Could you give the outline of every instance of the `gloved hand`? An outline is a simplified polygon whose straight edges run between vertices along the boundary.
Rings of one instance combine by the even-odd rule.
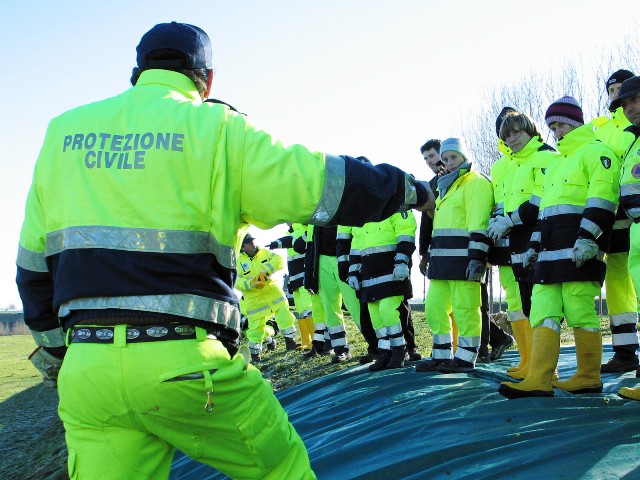
[[[488,232],[489,237],[494,241],[496,241],[501,238],[508,234],[514,225],[511,219],[508,214],[507,215],[494,217],[489,223]]]
[[[265,281],[261,279],[261,275],[258,275],[251,280],[251,284],[253,288],[260,289],[264,288],[265,284]]]
[[[522,265],[524,269],[531,269],[535,268],[535,264],[537,260],[538,256],[538,252],[532,248],[530,248],[524,253]]]
[[[347,280],[349,280],[347,282],[352,289],[356,291],[358,291],[361,289],[361,285],[360,281],[357,276],[351,275],[350,275]]]
[[[425,255],[426,256],[422,256],[419,265],[419,270],[422,275],[426,276],[427,274],[428,261],[428,257]]]
[[[470,259],[467,267],[466,274],[467,280],[472,281],[481,282],[484,276],[486,271],[486,267],[485,263],[475,259]]]
[[[584,238],[578,238],[576,241],[572,250],[572,259],[576,265],[577,268],[581,268],[587,261],[595,257],[599,249],[599,248],[596,242],[590,239]]]
[[[410,271],[408,265],[404,263],[397,263],[394,267],[393,274],[394,280],[401,281],[402,281],[408,278],[410,274]]]
[[[274,241],[272,242],[265,247],[269,249],[272,250],[279,248],[279,247],[277,242]]]
[[[43,375],[43,383],[49,387],[56,388],[58,375],[63,359],[57,357],[48,352],[44,347],[39,346],[30,354],[28,358],[33,364]]]

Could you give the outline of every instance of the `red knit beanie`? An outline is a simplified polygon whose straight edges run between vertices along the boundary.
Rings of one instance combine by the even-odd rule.
[[[554,122],[562,122],[577,127],[584,125],[584,119],[583,112],[577,100],[570,96],[564,96],[552,103],[548,108],[545,115],[545,122],[549,125]]]

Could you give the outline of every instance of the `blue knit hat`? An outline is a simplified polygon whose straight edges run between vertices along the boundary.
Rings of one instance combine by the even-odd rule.
[[[468,160],[470,159],[465,142],[462,138],[452,137],[453,138],[448,138],[441,142],[440,153],[441,157],[446,151],[453,151],[459,153],[464,159]]]

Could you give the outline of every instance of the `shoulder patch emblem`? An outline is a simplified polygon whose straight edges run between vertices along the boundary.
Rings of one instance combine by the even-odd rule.
[[[610,168],[612,163],[610,158],[609,158],[605,156],[601,156],[600,159],[601,162],[606,169],[608,169]]]
[[[640,163],[636,163],[631,169],[631,173],[634,178],[640,178]]]

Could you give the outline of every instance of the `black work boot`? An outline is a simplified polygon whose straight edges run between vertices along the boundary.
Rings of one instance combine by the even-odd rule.
[[[442,365],[438,366],[437,371],[444,374],[461,373],[466,373],[471,372],[475,369],[473,363],[467,362],[462,360],[458,358],[454,358],[452,362]]]
[[[256,354],[251,353],[251,362],[253,363],[257,363],[262,361],[262,359],[260,353]]]
[[[359,358],[359,363],[364,364],[370,363],[374,361],[378,352],[377,353],[377,349],[375,350],[368,349],[367,353]]]
[[[378,353],[373,364],[369,366],[369,371],[378,371],[382,370],[386,368],[392,356],[391,350],[378,349]]]
[[[287,351],[296,350],[299,346],[300,348],[300,344],[296,342],[293,338],[285,337],[285,346]]]
[[[626,359],[622,358],[622,355],[615,354],[607,363],[601,365],[600,372],[603,373],[622,373],[632,371],[638,369],[639,363],[637,356],[634,353],[633,357]]]
[[[385,369],[390,369],[403,368],[405,364],[405,359],[406,347],[404,346],[392,347],[392,355]]]
[[[444,364],[450,363],[453,361],[450,359],[436,359],[430,358],[416,364],[416,372],[433,372],[437,371],[438,367]]]
[[[409,349],[407,353],[407,358],[406,356],[405,361],[409,361],[411,362],[421,360],[422,358],[421,354],[418,352],[417,348],[412,348],[414,349]]]
[[[338,347],[335,351],[335,356],[334,354],[331,360],[332,363],[342,363],[347,361],[351,359],[351,355],[349,349],[345,347]]]

